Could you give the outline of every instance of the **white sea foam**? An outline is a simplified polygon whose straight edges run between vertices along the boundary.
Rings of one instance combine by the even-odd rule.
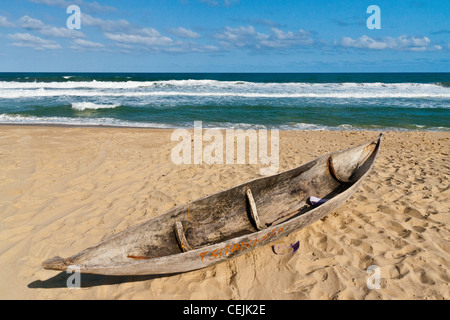
[[[418,99],[437,98],[450,99],[450,91],[442,92],[401,92],[397,91],[385,92],[356,92],[352,91],[338,92],[328,92],[282,93],[246,92],[196,92],[174,91],[125,91],[121,92],[111,91],[83,90],[48,90],[40,88],[36,90],[0,90],[0,98],[5,99],[12,99],[46,97],[71,96],[76,97],[149,97],[153,96],[158,97],[172,97],[176,96],[195,97],[229,97],[252,98],[324,98],[347,99],[364,99],[387,98],[413,98]]]
[[[176,125],[163,123],[157,123],[137,122],[121,120],[110,118],[83,118],[61,117],[40,117],[32,116],[12,115],[0,114],[0,124],[29,124],[52,125],[65,125],[88,126],[107,126],[130,127],[155,128],[165,128],[169,129],[180,128],[192,128],[193,124],[192,122],[188,122]],[[248,129],[253,129],[257,130],[262,129],[270,129],[273,127],[267,127],[263,125],[242,123],[218,122],[212,122],[208,123],[204,122],[204,128],[226,129],[230,128],[247,130]],[[319,125],[303,123],[293,123],[275,127],[281,130],[338,130],[338,127],[321,126]]]
[[[287,89],[322,89],[326,90],[333,89],[339,90],[351,88],[382,89],[442,89],[447,88],[437,83],[381,83],[379,82],[373,83],[293,83],[289,82],[285,83],[262,83],[256,82],[234,81],[200,80],[177,80],[155,81],[124,81],[120,82],[110,81],[99,81],[93,80],[89,81],[43,82],[13,82],[0,81],[0,89],[36,89],[40,88],[49,89],[73,89],[80,88],[103,89],[126,89],[141,88],[164,87],[180,87],[228,88],[253,89],[257,88],[266,89],[270,88]],[[64,78],[68,79],[73,76],[65,76]]]
[[[104,109],[111,109],[120,106],[119,104],[105,105],[107,104],[97,104],[89,102],[75,102],[77,103],[72,103],[72,108],[79,111],[91,110]]]
[[[51,125],[65,125],[88,126],[106,126],[129,127],[156,128],[174,128],[174,126],[167,124],[156,123],[138,122],[129,121],[110,118],[83,118],[61,117],[42,117],[30,116],[12,115],[0,114],[0,124],[28,124]]]
[[[229,86],[233,84],[233,82],[224,82],[209,80],[180,80],[158,81],[150,81],[145,82],[133,81],[120,82],[98,81],[94,80],[92,81],[81,81],[77,82],[73,81],[61,82],[0,82],[0,89],[36,89],[40,88],[47,89],[75,89],[79,88],[102,89],[123,89],[144,88],[162,86],[177,86],[181,87],[192,86]]]
[[[188,122],[176,125],[165,123],[160,123],[138,122],[122,120],[110,118],[83,118],[61,117],[43,117],[14,115],[0,114],[0,124],[26,124],[49,125],[64,125],[87,126],[105,126],[126,127],[149,128],[163,128],[167,129],[184,128],[192,128],[193,122]],[[408,129],[395,127],[379,127],[375,126],[369,127],[362,127],[346,124],[335,126],[330,126],[306,123],[291,123],[275,126],[265,126],[258,124],[219,122],[214,122],[206,123],[202,124],[206,128],[211,128],[226,129],[230,128],[237,129],[253,129],[257,130],[262,129],[277,129],[285,131],[289,130],[314,131],[330,130],[349,131],[367,130],[378,131],[408,131]],[[421,125],[415,125],[415,130],[434,131],[448,131],[449,129],[445,127],[433,127],[425,128]]]
[[[450,99],[450,88],[435,84],[405,83],[263,83],[239,81],[191,80],[148,81],[144,82],[134,81],[113,82],[109,81],[98,81],[94,80],[82,82],[69,81],[65,82],[0,82],[0,98],[7,99],[14,99],[44,97],[76,96],[81,97],[172,97],[176,96],[195,97],[269,98],[317,98],[350,99],[403,98],[410,99]]]

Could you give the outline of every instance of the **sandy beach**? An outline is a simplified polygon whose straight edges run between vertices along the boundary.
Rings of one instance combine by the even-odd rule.
[[[40,263],[54,256],[70,256],[126,228],[163,213],[174,206],[229,188],[260,176],[260,165],[175,165],[171,160],[171,152],[176,143],[171,141],[172,130],[27,126],[0,126],[0,267],[0,299],[450,299],[450,132],[387,132],[375,168],[355,194],[341,207],[324,219],[277,242],[282,246],[300,241],[299,252],[289,255],[275,255],[270,244],[228,262],[201,270],[170,276],[115,277],[82,275],[82,289],[72,291],[66,287],[67,274],[43,270]],[[280,131],[280,172],[296,167],[326,153],[350,147],[377,137],[378,131]],[[382,288],[370,290],[366,283],[369,275],[366,271],[370,265],[379,266]]]

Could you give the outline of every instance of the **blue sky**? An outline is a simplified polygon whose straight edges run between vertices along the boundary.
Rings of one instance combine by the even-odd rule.
[[[450,72],[450,0],[351,1],[253,0],[96,0],[5,0],[0,2],[0,72],[254,72]],[[68,30],[66,21],[71,16],[65,11],[72,3],[81,9],[81,30]],[[365,23],[370,16],[366,11],[370,5],[377,5],[381,10],[381,29],[369,29]]]

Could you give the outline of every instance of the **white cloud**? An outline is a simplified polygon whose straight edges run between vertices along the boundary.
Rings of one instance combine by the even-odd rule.
[[[201,2],[209,4],[207,5],[216,6],[229,6],[233,4],[234,3],[239,3],[239,0],[198,0]]]
[[[137,25],[133,25],[125,20],[119,20],[115,21],[96,18],[86,14],[82,14],[82,26],[88,25],[97,27],[104,32],[105,38],[115,42],[116,46],[126,50],[126,52],[132,52],[132,50],[143,50],[155,53],[167,52],[170,53],[193,52],[209,52],[218,51],[217,47],[210,45],[203,45],[191,42],[175,41],[170,37],[163,35],[156,29],[149,27],[144,27]],[[177,28],[168,31],[178,36],[189,39],[195,39],[202,36],[188,29],[182,28]]]
[[[81,0],[74,0],[70,1],[62,0],[28,0],[35,3],[48,5],[51,6],[57,6],[62,8],[66,8],[73,4],[77,5],[81,8],[82,12],[86,11],[92,13],[104,13],[117,12],[117,9],[113,7],[105,5],[100,5],[97,1],[92,2],[88,2]]]
[[[3,16],[0,16],[0,27],[2,27],[11,28],[15,26],[15,25],[8,20],[9,19]]]
[[[81,23],[82,27],[85,25],[90,26],[97,27],[106,32],[121,31],[127,30],[131,28],[131,25],[128,21],[123,19],[119,20],[105,20],[98,18],[93,17],[90,15],[82,12],[81,17]]]
[[[160,49],[161,52],[174,53],[210,53],[220,51],[218,50],[220,49],[215,46],[211,45],[203,45],[192,42],[180,42],[175,45],[161,48]]]
[[[175,41],[169,37],[162,35],[156,30],[152,28],[137,29],[133,34],[127,33],[104,33],[105,37],[115,42],[115,45],[121,48],[126,49],[128,53],[138,50],[142,50],[154,53],[187,53],[191,52],[200,53],[205,53],[216,52],[220,50],[216,46],[199,44],[192,41]]]
[[[46,27],[44,23],[41,21],[37,19],[34,19],[28,16],[23,16],[19,21],[19,25],[23,28],[31,30],[38,30],[42,29]]]
[[[53,50],[56,49],[60,49],[61,47],[57,42],[40,38],[41,37],[34,36],[28,33],[18,33],[7,36],[14,41],[12,44],[13,46],[22,47],[30,47],[36,50],[45,50],[49,49]]]
[[[215,35],[216,39],[220,40],[221,45],[227,48],[234,48],[238,47],[243,48],[258,49],[271,48],[275,49],[277,48],[296,47],[310,45],[314,43],[314,41],[311,37],[311,33],[301,29],[295,32],[289,31],[286,32],[276,28],[272,28],[269,34],[257,32],[253,26],[245,27],[241,26],[235,28],[225,27],[224,31]]]
[[[391,37],[387,37],[380,39],[374,39],[364,35],[357,39],[353,39],[350,37],[344,37],[341,41],[340,45],[344,47],[359,48],[363,49],[380,50],[412,51],[417,51],[440,50],[443,48],[435,45],[431,45],[431,40],[425,36],[421,37],[409,36],[402,36],[395,38]]]
[[[183,38],[194,39],[201,38],[201,35],[191,30],[181,27],[177,28],[174,28],[170,29],[170,33]]]
[[[256,32],[255,28],[252,26],[245,27],[241,26],[236,28],[232,28],[227,26],[223,32],[215,35],[215,38],[221,40],[221,44],[226,47],[258,47],[259,42],[269,39],[269,36],[265,34]]]
[[[73,41],[73,45],[71,47],[72,49],[81,50],[100,50],[104,48],[105,47],[103,44],[86,40],[82,39],[76,39]]]
[[[136,30],[135,33],[142,34],[140,35],[151,37],[159,37],[161,36],[160,32],[153,28],[143,28]]]
[[[170,45],[174,42],[171,38],[159,35],[160,36],[145,36],[133,34],[126,34],[122,33],[118,34],[110,33],[105,33],[105,37],[116,42],[124,44],[129,44],[149,46],[159,46]]]
[[[298,31],[294,32],[291,31],[285,32],[276,28],[272,28],[273,36],[266,40],[261,41],[261,45],[268,47],[275,48],[291,47],[300,46],[310,45],[314,43],[314,41],[311,37],[311,33],[302,29]]]
[[[76,30],[71,30],[67,28],[63,27],[54,27],[45,25],[42,21],[32,18],[28,16],[23,16],[19,21],[19,25],[23,28],[36,31],[47,37],[64,38],[74,39],[86,37],[84,33]]]
[[[79,0],[75,1],[75,3],[81,7],[83,7],[85,11],[93,13],[104,13],[104,14],[118,11],[117,9],[111,6],[105,5],[101,5],[97,2],[95,1],[90,3]]]
[[[69,2],[70,1],[60,0],[28,0],[35,3],[44,4],[52,6],[58,6],[62,7],[70,5]]]
[[[49,37],[66,38],[73,39],[86,37],[82,32],[61,27],[62,28],[51,27],[43,29],[38,31],[42,34]]]

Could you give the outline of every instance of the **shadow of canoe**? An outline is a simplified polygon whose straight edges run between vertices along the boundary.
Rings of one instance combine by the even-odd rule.
[[[126,276],[109,276],[105,275],[85,274],[80,274],[80,279],[79,284],[80,288],[86,288],[102,286],[114,285],[126,283],[138,282],[147,281],[160,278],[169,277],[177,274],[157,275]],[[55,276],[46,280],[37,280],[32,282],[28,284],[28,288],[33,289],[47,289],[64,288],[68,288],[68,280],[71,284],[72,279],[68,279],[74,274],[62,272]]]

